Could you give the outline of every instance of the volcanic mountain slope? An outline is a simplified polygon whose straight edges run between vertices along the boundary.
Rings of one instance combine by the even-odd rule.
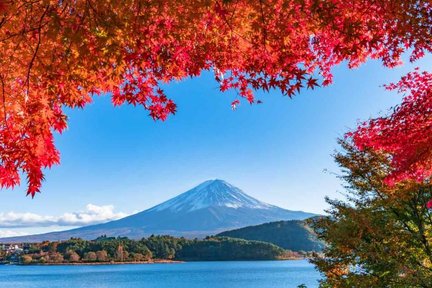
[[[63,240],[75,237],[86,239],[95,239],[101,235],[114,236],[122,236],[134,239],[146,237],[152,234],[166,234],[174,236],[183,236],[188,238],[201,237],[232,229],[269,222],[283,220],[302,220],[316,215],[308,212],[288,210],[262,202],[246,194],[238,188],[222,180],[209,180],[178,196],[142,212],[117,220],[101,224],[88,226],[71,230],[44,234],[0,239],[0,241],[17,242],[38,242],[46,240]]]

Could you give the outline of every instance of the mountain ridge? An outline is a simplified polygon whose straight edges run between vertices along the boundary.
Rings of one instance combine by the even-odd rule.
[[[41,234],[0,239],[0,241],[17,242],[39,242],[47,240],[65,240],[72,237],[91,240],[103,235],[128,237],[132,239],[136,239],[153,235],[167,235],[191,238],[200,238],[228,230],[280,220],[301,220],[317,215],[308,212],[287,210],[258,200],[248,195],[240,189],[220,179],[206,181],[187,191],[160,204],[138,213],[116,220],[105,223],[87,226],[64,231]]]

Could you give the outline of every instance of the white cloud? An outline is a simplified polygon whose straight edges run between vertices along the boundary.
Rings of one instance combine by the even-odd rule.
[[[18,231],[10,230],[0,230],[0,238],[13,237],[18,236],[22,236],[27,235],[25,234],[27,233]]]
[[[0,213],[0,227],[6,228],[29,227],[67,226],[81,226],[101,223],[122,218],[129,215],[122,212],[115,212],[113,205],[98,206],[93,204],[88,204],[84,211],[65,213],[59,216],[41,215],[33,213],[20,213],[12,212]]]

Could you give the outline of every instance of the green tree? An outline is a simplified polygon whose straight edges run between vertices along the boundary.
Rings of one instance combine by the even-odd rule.
[[[82,257],[85,253],[89,251],[89,241],[84,240],[79,238],[72,238],[67,241],[61,242],[57,245],[57,251],[64,254],[65,253],[70,250],[74,251]]]
[[[148,261],[152,259],[153,255],[151,251],[150,251],[145,245],[141,251],[143,252],[139,253],[143,255],[143,259],[144,261]]]
[[[133,260],[134,261],[147,261],[151,260],[152,256],[152,252],[144,245],[141,246],[139,252],[132,252],[130,256]]]
[[[384,178],[392,172],[388,155],[367,150],[361,151],[356,149],[350,143],[342,142],[343,151],[335,155],[335,159],[344,172],[340,177],[346,182],[346,200],[327,200],[331,207],[328,211],[329,216],[312,220],[312,224],[319,237],[327,243],[323,257],[318,257],[313,260],[317,267],[327,277],[320,283],[322,287],[432,287],[432,214],[426,207],[426,203],[432,196],[432,184],[428,181],[423,183],[403,182],[391,187],[384,184]]]
[[[144,245],[150,249],[154,258],[161,259],[172,259],[176,257],[176,251],[180,250],[186,241],[184,238],[176,238],[169,236],[155,236],[151,235],[148,239],[142,239]]]

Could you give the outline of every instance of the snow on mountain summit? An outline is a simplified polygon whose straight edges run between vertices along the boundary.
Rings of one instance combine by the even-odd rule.
[[[216,179],[214,180],[209,180],[204,182],[192,189],[178,196],[160,204],[150,209],[149,211],[159,211],[168,210],[172,212],[188,212],[215,206],[219,207],[240,208],[250,208],[267,209],[274,206],[260,201],[246,194],[238,188],[222,180]]]

